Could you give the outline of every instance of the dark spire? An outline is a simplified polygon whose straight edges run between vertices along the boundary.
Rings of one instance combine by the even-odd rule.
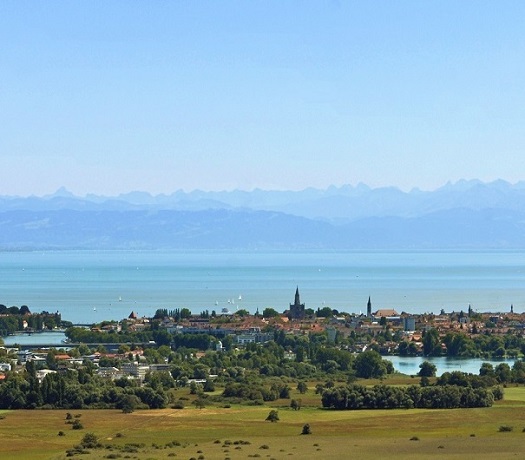
[[[297,285],[295,296],[295,300],[294,304],[296,305],[300,305],[300,296],[298,288],[298,287]]]
[[[370,295],[367,304],[367,316],[370,317],[372,316],[372,307],[371,300]]]

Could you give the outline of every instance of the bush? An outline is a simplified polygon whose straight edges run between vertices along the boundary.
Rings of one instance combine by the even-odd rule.
[[[84,448],[95,448],[99,446],[98,439],[96,435],[93,433],[89,432],[84,435],[84,436],[81,441],[81,446]]]
[[[266,419],[266,421],[269,421],[273,423],[279,421],[278,411],[276,410],[271,410],[268,415]]]
[[[184,405],[183,401],[177,401],[172,405],[172,409],[184,409],[185,406]]]
[[[511,426],[505,425],[501,425],[503,426],[500,426],[498,431],[501,432],[509,432],[513,431],[513,427]]]
[[[309,424],[305,424],[302,429],[301,435],[307,435],[311,434],[311,429]]]
[[[75,430],[79,430],[84,428],[81,422],[77,419],[72,423],[72,429]]]

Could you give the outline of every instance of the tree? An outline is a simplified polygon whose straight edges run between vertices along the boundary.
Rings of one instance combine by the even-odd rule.
[[[98,439],[96,435],[93,433],[89,432],[84,435],[84,436],[81,441],[81,444],[83,448],[94,448],[98,447]]]
[[[435,365],[427,361],[422,362],[419,367],[420,369],[418,376],[423,377],[435,377],[437,369]]]
[[[130,346],[126,344],[123,344],[119,346],[118,351],[119,354],[125,354],[130,352],[131,351]]]
[[[296,399],[292,399],[290,405],[291,408],[296,411],[301,409],[301,399],[297,400]]]
[[[141,404],[140,400],[136,395],[128,394],[121,394],[116,404],[116,407],[121,409],[123,413],[132,413]]]
[[[197,399],[193,401],[193,404],[197,407],[195,408],[201,409],[205,408],[205,401],[200,397],[197,398]]]
[[[264,309],[262,314],[264,318],[266,318],[277,317],[281,315],[274,309],[270,307],[268,307]]]
[[[322,309],[318,308],[316,312],[316,316],[319,317],[323,317],[325,318],[333,316],[333,310],[329,307],[323,307]]]
[[[496,366],[495,371],[495,375],[499,383],[506,383],[511,381],[512,379],[512,374],[510,366],[506,363],[501,363]]]
[[[78,430],[83,429],[83,426],[80,420],[76,419],[72,424],[72,429],[74,430]]]
[[[305,424],[302,429],[301,435],[307,435],[311,434],[311,429],[309,424]]]
[[[355,360],[354,367],[357,377],[369,379],[370,378],[380,378],[384,377],[387,372],[386,366],[381,356],[378,352],[371,350],[359,354]]]
[[[212,379],[207,379],[206,380],[203,387],[203,391],[206,392],[211,392],[215,391],[215,385]]]
[[[297,385],[297,389],[301,394],[305,394],[308,389],[307,383],[303,381],[299,381]]]
[[[271,410],[268,415],[266,419],[266,421],[269,421],[273,423],[279,421],[278,411],[276,410]]]
[[[425,356],[437,356],[441,355],[441,344],[440,340],[439,333],[436,329],[430,329],[424,333],[423,340],[423,351]]]

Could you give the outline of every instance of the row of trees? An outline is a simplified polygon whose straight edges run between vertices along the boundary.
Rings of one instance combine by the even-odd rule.
[[[436,409],[468,408],[475,407],[491,407],[495,399],[494,392],[488,388],[476,388],[451,385],[422,387],[414,385],[406,387],[399,387],[380,385],[369,387],[353,384],[348,386],[325,389],[322,394],[322,407],[341,410],[417,408]],[[495,396],[499,398],[503,396],[501,389],[497,389]]]
[[[62,321],[60,313],[52,313],[44,312],[31,314],[28,309],[13,307],[7,308],[3,305],[0,305],[0,309],[2,307],[6,308],[3,313],[0,310],[0,335],[6,335],[21,331],[27,327],[36,330],[46,329],[51,330],[57,327],[61,327],[65,324]],[[13,312],[15,308],[17,312]]]
[[[114,381],[93,375],[92,370],[89,366],[76,370],[70,370],[66,373],[51,373],[45,376],[40,384],[38,380],[34,363],[28,362],[24,373],[9,372],[0,387],[0,409],[31,409],[42,407],[70,409],[93,408],[117,408],[129,411],[138,408],[164,408],[168,404],[169,399],[163,385],[159,382],[161,377],[153,378],[151,383],[141,386],[134,382],[127,379],[122,379]]]
[[[5,306],[7,305],[0,304],[0,315],[6,315],[4,314],[15,315],[22,315],[22,316],[26,315],[31,314],[30,310],[29,310],[28,306],[24,305],[20,307],[15,306],[9,307]]]
[[[444,355],[452,357],[488,357],[499,358],[507,356],[517,356],[521,353],[525,353],[525,338],[511,333],[501,335],[487,333],[485,334],[478,334],[472,337],[462,332],[449,332],[442,338],[436,329],[430,329],[423,334],[422,342],[423,344],[423,352],[425,356],[442,356]],[[410,347],[409,342],[402,346],[400,344],[399,353],[406,355],[415,354],[414,346]]]
[[[137,332],[124,331],[118,332],[111,330],[107,332],[92,330],[81,327],[70,327],[65,332],[66,337],[73,343],[84,343],[88,344],[93,343],[134,343],[148,342],[153,339],[153,330],[148,330]]]
[[[278,399],[289,399],[291,388],[285,383],[281,381],[274,381],[269,386],[261,382],[257,384],[237,383],[231,383],[227,384],[223,392],[222,396],[228,398],[238,398],[243,400],[260,401],[274,401]]]

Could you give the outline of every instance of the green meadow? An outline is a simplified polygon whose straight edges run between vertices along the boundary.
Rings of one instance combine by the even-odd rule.
[[[201,460],[208,459],[241,459],[256,458],[339,459],[344,458],[367,459],[383,458],[396,459],[417,459],[434,457],[492,459],[522,458],[525,442],[525,387],[505,388],[505,398],[490,408],[443,410],[392,410],[332,411],[310,406],[295,411],[284,405],[214,407],[153,410],[142,410],[127,414],[114,410],[85,410],[69,411],[83,424],[83,429],[75,430],[66,421],[67,410],[0,411],[0,459],[60,459],[71,458],[94,459],[113,458],[158,459],[176,458]],[[83,453],[68,457],[67,451],[80,444],[86,433],[93,433],[98,439],[101,447],[85,449]],[[273,423],[265,421],[270,409],[278,409],[280,421]],[[311,435],[301,435],[302,428],[307,422],[311,428]],[[311,389],[304,399],[315,401]],[[512,431],[500,431],[503,426]]]

